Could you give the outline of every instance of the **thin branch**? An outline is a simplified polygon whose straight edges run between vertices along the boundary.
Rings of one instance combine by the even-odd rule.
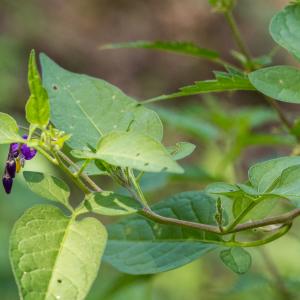
[[[281,109],[278,103],[274,100],[268,97],[264,97],[265,99],[269,104],[277,113],[282,123],[286,126],[288,130],[291,130],[293,127],[293,125],[288,119],[285,115],[283,111]]]
[[[225,11],[224,14],[226,20],[231,30],[236,43],[240,50],[246,58],[249,63],[251,64],[252,61],[250,52],[247,47],[242,38],[241,34],[239,30],[236,22],[231,11]]]
[[[102,192],[103,190],[84,172],[79,175],[86,181],[84,182],[86,182],[90,185],[93,190],[97,192]],[[64,160],[71,166],[72,166],[78,171],[81,169],[66,155],[61,151],[57,151],[58,155]]]
[[[300,215],[300,208],[292,210],[291,212],[278,216],[270,217],[260,220],[255,221],[251,221],[241,224],[230,230],[225,229],[222,233],[218,226],[188,221],[172,218],[166,217],[159,215],[150,209],[145,207],[142,209],[142,214],[151,219],[159,222],[167,224],[171,224],[197,229],[208,232],[216,233],[222,235],[224,235],[232,233],[239,232],[251,229],[262,227],[269,225],[280,224],[290,224],[294,219]]]

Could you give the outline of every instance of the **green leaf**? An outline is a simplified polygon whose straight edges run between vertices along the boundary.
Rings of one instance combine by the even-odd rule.
[[[296,68],[288,66],[275,66],[258,70],[253,72],[249,74],[249,78],[254,87],[259,91],[264,94],[277,100],[290,103],[300,103],[300,92],[299,88],[300,80],[300,70]]]
[[[46,199],[57,202],[61,203],[68,208],[72,210],[71,206],[69,204],[70,189],[66,183],[62,180],[56,177],[49,175],[37,172],[27,171],[23,171],[23,175],[28,186],[31,191],[40,196]]]
[[[50,104],[47,92],[42,85],[42,83],[36,63],[35,52],[36,51],[32,50],[30,55],[28,69],[28,82],[31,95],[26,105],[26,118],[29,123],[36,126],[42,127],[48,125],[50,117]]]
[[[12,117],[7,114],[0,112],[0,144],[9,144],[15,142],[22,142],[23,140],[18,134],[18,126],[16,122]]]
[[[245,250],[243,248],[235,247],[237,248],[232,248],[224,250],[220,252],[220,257],[224,264],[230,269],[234,272],[238,274],[243,274],[247,272],[250,269],[252,261],[251,255]]]
[[[249,81],[245,75],[241,74],[230,73],[220,72],[215,72],[216,78],[215,80],[211,80],[201,81],[195,82],[193,85],[182,87],[179,92],[173,93],[168,95],[164,95],[150,99],[143,102],[145,103],[149,103],[164,100],[172,99],[176,98],[207,93],[218,92],[230,91],[245,90],[256,90]]]
[[[251,183],[257,190],[258,192],[263,193],[270,191],[276,180],[280,177],[282,172],[286,169],[292,166],[300,164],[300,157],[294,156],[296,157],[291,156],[287,157],[282,157],[270,160],[256,164],[249,169],[248,176]]]
[[[97,220],[93,218],[86,218],[80,221],[67,217],[56,207],[44,205],[39,205],[28,210],[16,223],[13,229],[10,240],[10,256],[14,274],[18,284],[21,299],[47,300],[54,299],[76,299],[80,300],[85,298],[92,284],[95,279],[99,268],[102,255],[106,244],[107,234],[104,226]]]
[[[174,160],[179,160],[184,158],[190,155],[194,151],[196,147],[194,144],[186,142],[179,142],[172,146],[167,148],[168,151]]]
[[[300,20],[299,16],[300,12],[300,4],[296,4],[287,6],[273,17],[270,24],[270,32],[274,40],[281,46],[286,49],[298,58],[300,58],[300,34],[299,30],[300,24]]]
[[[276,184],[270,193],[283,197],[292,201],[296,206],[300,207],[300,187],[299,183],[300,173],[300,163],[299,165],[295,165],[287,168],[282,171],[280,178],[279,177],[276,183]]]
[[[148,49],[159,50],[177,53],[178,54],[182,54],[205,58],[211,60],[215,60],[219,58],[219,54],[212,50],[201,48],[197,45],[191,42],[171,41],[133,41],[135,42],[130,42],[110,44],[104,45],[99,49],[108,49],[137,48]]]
[[[97,159],[102,160],[114,166],[127,167],[147,172],[159,172],[182,173],[183,169],[174,161],[162,144],[155,140],[149,136],[135,132],[112,132],[101,138],[98,144],[96,153],[86,151],[72,150],[72,155],[78,158],[93,159]]]
[[[161,224],[152,221],[141,216],[131,216],[125,218],[118,223],[114,224],[108,226],[109,238],[108,245],[104,257],[105,261],[109,263],[122,272],[133,274],[150,274],[167,271],[184,265],[198,258],[216,247],[211,242],[220,238],[217,235],[178,226]],[[216,201],[203,192],[186,192],[175,195],[168,199],[157,204],[153,205],[153,209],[157,214],[178,219],[204,223],[209,224],[215,224],[214,218],[216,207]]]
[[[129,214],[136,213],[142,207],[135,200],[129,197],[122,195],[120,195],[110,191],[103,191],[105,192],[94,193],[86,197],[84,204],[85,210],[87,211],[109,216],[127,215]]]
[[[117,130],[131,130],[137,132],[146,134],[158,140],[162,140],[163,132],[161,121],[155,112],[139,105],[136,101],[126,95],[116,87],[102,80],[85,75],[72,73],[62,68],[45,55],[40,56],[43,73],[43,81],[50,98],[52,113],[52,121],[56,127],[72,135],[71,139],[67,142],[72,148],[80,148],[82,149],[88,145],[95,146],[100,138],[112,131]]]

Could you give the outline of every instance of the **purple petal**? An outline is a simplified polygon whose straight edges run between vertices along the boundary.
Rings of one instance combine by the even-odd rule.
[[[26,160],[30,160],[35,157],[35,156],[37,152],[38,151],[33,148],[28,147],[26,144],[22,144],[21,148],[21,152]]]
[[[2,181],[5,191],[8,194],[10,194],[12,187],[13,183],[13,179],[7,174],[3,176]]]

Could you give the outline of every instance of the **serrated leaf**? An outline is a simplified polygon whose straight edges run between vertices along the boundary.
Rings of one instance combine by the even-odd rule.
[[[193,85],[186,86],[179,89],[179,92],[173,93],[168,95],[164,95],[150,99],[146,100],[145,103],[155,102],[158,101],[171,99],[188,96],[208,93],[217,92],[233,91],[242,90],[246,91],[247,90],[255,90],[255,89],[250,82],[246,76],[239,74],[220,72],[215,72],[216,78],[215,80],[208,80],[195,82]]]
[[[299,17],[300,11],[300,4],[286,6],[283,10],[276,14],[272,19],[270,25],[270,32],[274,40],[281,46],[286,49],[294,55],[299,59],[300,57],[300,31],[299,33],[300,21]]]
[[[162,140],[163,131],[161,121],[155,112],[137,104],[139,103],[127,96],[120,90],[114,86],[102,80],[85,75],[73,73],[63,69],[44,54],[40,56],[43,73],[43,82],[50,98],[52,118],[52,121],[56,127],[73,135],[67,143],[73,148],[83,149],[89,145],[95,147],[99,139],[110,132],[116,130],[131,130],[137,132],[146,134],[158,140]]]
[[[179,142],[172,146],[167,148],[168,151],[171,156],[174,160],[180,160],[192,154],[196,147],[194,144],[186,142]]]
[[[248,176],[251,183],[260,193],[264,193],[271,189],[272,185],[274,185],[276,180],[280,177],[282,172],[286,169],[292,166],[300,164],[300,157],[294,156],[295,157],[291,156],[287,157],[282,157],[258,163],[253,166],[249,169]]]
[[[92,212],[97,213],[101,215],[111,216],[126,215],[136,213],[142,207],[135,200],[129,197],[122,195],[109,191],[103,191],[105,192],[94,193],[86,197],[84,204],[84,209],[88,212]]]
[[[112,132],[101,138],[98,144],[96,153],[86,151],[72,150],[72,155],[78,158],[91,159],[97,159],[102,160],[114,166],[127,167],[147,172],[161,172],[182,173],[183,169],[173,160],[163,145],[149,136],[135,132]]]
[[[125,218],[118,223],[114,224],[108,226],[109,238],[108,245],[104,257],[105,261],[109,263],[122,272],[133,274],[150,274],[167,271],[176,268],[192,261],[211,250],[217,247],[209,242],[220,238],[217,235],[178,226],[160,224],[152,221],[141,216],[131,216]],[[160,215],[185,220],[210,224],[215,224],[214,218],[216,207],[216,201],[203,192],[184,192],[174,196],[153,206],[153,210]]]
[[[45,126],[49,123],[50,115],[50,105],[47,92],[42,85],[42,83],[36,63],[35,53],[33,49],[30,54],[28,69],[28,81],[29,87],[31,94],[25,108],[26,110],[26,118],[29,123],[33,125],[41,127]]]
[[[0,112],[0,144],[9,144],[15,142],[22,142],[23,140],[18,134],[18,126],[16,122],[12,117],[7,114]]]
[[[10,257],[15,277],[17,281],[21,299],[47,300],[58,299],[76,299],[80,300],[85,298],[97,274],[99,268],[102,255],[105,247],[107,235],[105,228],[99,221],[93,218],[86,218],[80,221],[67,217],[56,207],[44,205],[39,205],[28,210],[16,223],[13,229],[10,240]]]
[[[250,269],[252,261],[251,256],[247,251],[242,248],[236,247],[224,250],[220,252],[220,257],[224,264],[230,269],[234,272],[238,274],[243,274],[247,272]]]
[[[277,100],[290,103],[300,103],[300,91],[298,87],[300,82],[300,70],[294,67],[286,66],[275,66],[271,67],[260,69],[249,74],[249,78],[254,87],[259,91],[264,94]]]
[[[24,171],[23,175],[29,189],[36,194],[46,199],[57,202],[61,203],[68,208],[72,210],[69,203],[70,190],[67,184],[62,180],[56,177],[38,172]]]
[[[110,49],[135,48],[146,49],[159,50],[177,53],[178,54],[182,54],[205,58],[211,60],[215,60],[219,58],[219,54],[213,50],[202,48],[195,44],[191,42],[175,41],[132,41],[134,42],[117,43],[104,45],[99,49]]]

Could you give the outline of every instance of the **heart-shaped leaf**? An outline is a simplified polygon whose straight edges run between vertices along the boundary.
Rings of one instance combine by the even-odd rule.
[[[114,130],[130,130],[146,134],[157,140],[162,140],[163,131],[161,122],[157,114],[153,111],[137,104],[139,103],[127,96],[120,90],[114,86],[102,80],[85,75],[73,73],[63,69],[43,53],[40,57],[42,66],[43,83],[49,95],[51,106],[51,120],[57,128],[73,135],[67,143],[73,148],[77,148],[82,149],[88,145],[95,146],[100,138],[105,135]]]
[[[29,209],[16,223],[12,232],[10,242],[10,256],[13,269],[17,282],[21,299],[43,299],[47,300],[54,299],[73,299],[84,300],[97,274],[99,268],[102,255],[105,247],[107,235],[105,228],[99,221],[93,218],[86,218],[80,221],[67,217],[57,208],[52,206],[40,205]]]

